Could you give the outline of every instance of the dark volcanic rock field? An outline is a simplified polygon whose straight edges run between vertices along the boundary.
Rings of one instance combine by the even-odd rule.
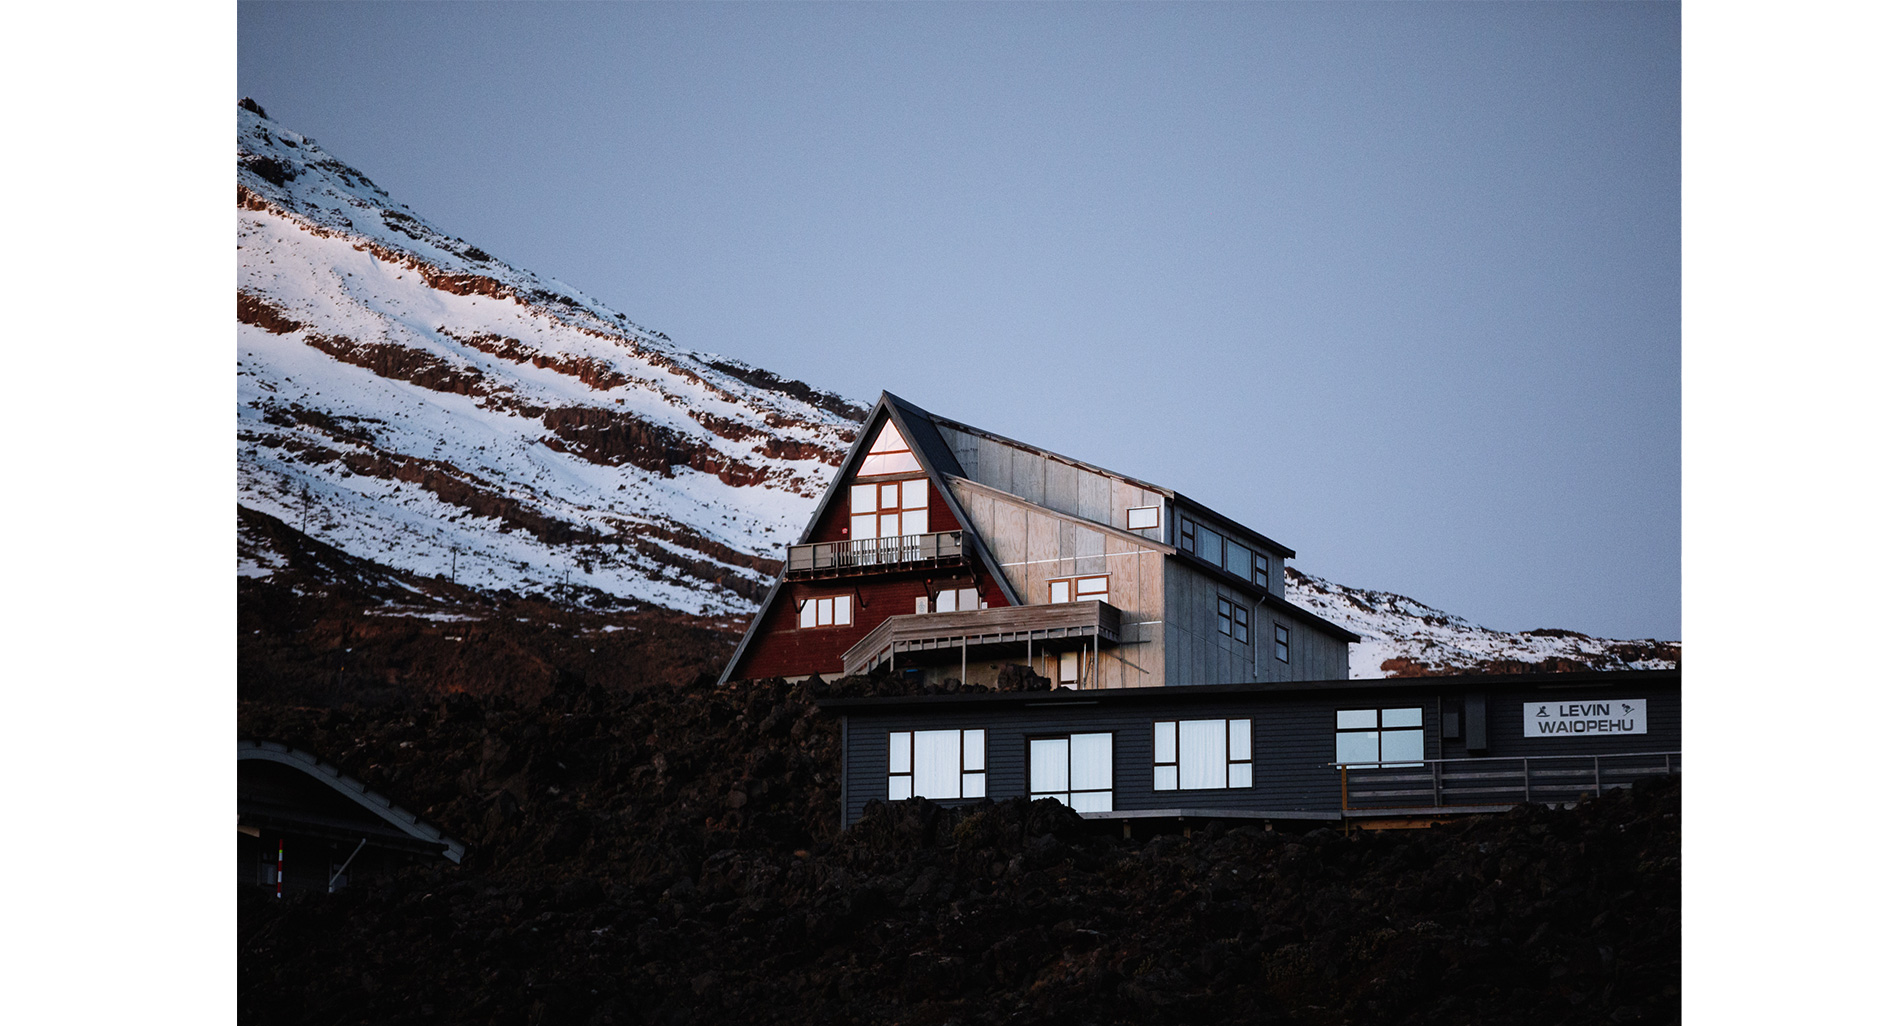
[[[812,699],[891,686],[881,682],[601,690],[564,673],[536,700],[410,691],[375,704],[320,708],[272,698],[268,681],[250,680],[239,708],[239,736],[277,739],[327,758],[470,846],[464,865],[420,865],[338,894],[276,898],[243,888],[238,919],[239,1021],[250,1023],[1591,1023],[1677,1020],[1680,959],[1679,791],[1674,783],[1612,795],[1567,811],[1537,808],[1425,830],[1272,832],[1228,824],[1126,841],[1050,802],[1008,801],[957,814],[920,801],[877,807],[849,834],[837,831],[837,728]]]

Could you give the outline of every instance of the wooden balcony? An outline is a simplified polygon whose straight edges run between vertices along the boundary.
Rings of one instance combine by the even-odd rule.
[[[1122,612],[1102,600],[1067,603],[1000,607],[971,611],[901,615],[888,618],[842,656],[845,673],[863,673],[880,662],[904,654],[942,650],[988,657],[1000,650],[1023,656],[1031,644],[1076,648],[1088,645],[1118,645]]]
[[[961,564],[971,556],[962,530],[922,534],[790,545],[784,573],[789,578],[815,578]]]

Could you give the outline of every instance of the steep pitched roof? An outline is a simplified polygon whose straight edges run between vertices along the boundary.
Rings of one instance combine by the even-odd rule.
[[[851,479],[851,471],[859,464],[886,421],[895,425],[932,485],[952,513],[984,569],[1011,605],[1024,604],[1000,569],[982,536],[975,529],[948,484],[947,476],[964,477],[963,468],[936,428],[932,414],[886,391],[882,393],[798,539],[798,544],[811,543],[824,515]],[[722,683],[727,681],[750,646],[785,580],[782,573],[771,587],[718,679]]]

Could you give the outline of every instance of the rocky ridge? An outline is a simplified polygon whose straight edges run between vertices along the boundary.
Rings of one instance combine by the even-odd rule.
[[[1343,586],[1290,568],[1286,569],[1286,596],[1289,600],[1361,635],[1363,640],[1350,647],[1350,675],[1354,678],[1680,668],[1681,643],[1651,639],[1626,640],[1604,639],[1554,627],[1518,632],[1494,631],[1400,594]]]
[[[560,589],[593,596],[605,606],[633,605],[723,616],[749,610],[777,569],[777,554],[798,529],[850,443],[865,410],[846,399],[740,362],[687,351],[566,285],[525,272],[430,224],[313,141],[278,124],[248,99],[237,111],[238,502],[350,553],[398,570],[448,576],[493,591],[545,595]]]

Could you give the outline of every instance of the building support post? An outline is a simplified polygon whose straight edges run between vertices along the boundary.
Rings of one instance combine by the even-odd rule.
[[[347,859],[331,876],[327,885],[327,893],[334,893],[336,882],[346,872],[349,865],[366,844],[368,839],[363,838]]]

